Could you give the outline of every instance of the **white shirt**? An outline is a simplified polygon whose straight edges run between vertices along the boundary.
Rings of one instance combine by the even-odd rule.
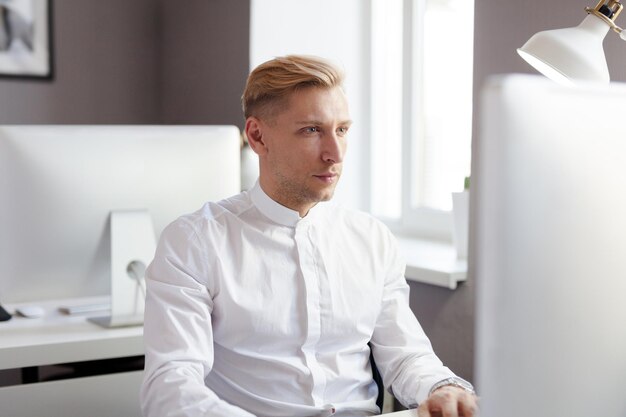
[[[270,417],[327,416],[368,416],[380,412],[375,404],[377,389],[371,374],[369,341],[385,384],[404,405],[413,406],[424,400],[435,383],[454,375],[433,353],[430,343],[409,307],[408,300],[409,289],[404,276],[405,265],[399,256],[395,240],[386,227],[369,215],[344,209],[330,203],[319,203],[304,217],[270,199],[257,183],[252,190],[216,203],[207,203],[200,211],[181,217],[162,232],[155,258],[146,272],[147,290],[144,334],[146,358],[145,375],[141,393],[143,410],[146,417],[167,416],[266,416]]]

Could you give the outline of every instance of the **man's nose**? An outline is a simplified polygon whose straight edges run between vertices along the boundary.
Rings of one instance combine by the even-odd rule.
[[[325,162],[330,163],[342,163],[345,152],[345,139],[339,136],[334,132],[324,137],[322,154],[322,158]]]

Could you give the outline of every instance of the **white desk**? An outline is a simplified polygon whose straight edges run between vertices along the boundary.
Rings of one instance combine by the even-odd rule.
[[[392,413],[384,414],[385,416],[394,417],[416,417],[418,416],[416,408],[412,410],[409,410],[396,412]]]
[[[47,311],[43,318],[31,319],[17,317],[5,322],[0,322],[0,370],[23,368],[87,361],[138,356],[143,355],[143,327],[105,329],[87,321],[86,317],[106,315],[102,312],[69,316],[61,314],[56,308],[63,305],[102,303],[107,297],[37,302]],[[16,417],[34,417],[42,415],[53,417],[105,416],[118,415],[141,417],[138,397],[142,371],[133,371],[55,381],[0,387],[0,415]],[[11,313],[16,306],[8,304],[4,307]]]

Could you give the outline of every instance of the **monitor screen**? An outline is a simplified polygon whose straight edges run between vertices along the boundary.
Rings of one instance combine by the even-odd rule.
[[[472,181],[473,215],[473,238],[477,294],[476,383],[481,399],[482,417],[562,416],[573,417],[594,416],[626,417],[626,142],[626,125],[621,114],[626,103],[626,85],[616,84],[604,85],[586,84],[575,87],[562,86],[540,76],[511,75],[490,80],[483,91],[482,116]]]
[[[231,126],[0,126],[0,301],[13,303],[38,300],[93,296],[111,294],[109,224],[110,213],[115,210],[148,210],[157,236],[166,225],[181,215],[199,209],[205,201],[218,200],[237,193],[240,189],[240,140],[238,128]]]

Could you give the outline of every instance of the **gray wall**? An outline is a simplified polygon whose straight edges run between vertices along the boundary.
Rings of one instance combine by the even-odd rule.
[[[152,0],[116,0],[108,1],[62,0],[53,2],[53,16],[55,77],[53,81],[33,81],[0,79],[0,124],[43,123],[76,124],[95,123],[154,123],[158,121],[158,89],[156,68],[158,61],[158,44],[155,40],[157,9]]]
[[[435,351],[445,365],[458,375],[472,382],[473,376],[474,315],[474,284],[471,278],[466,282],[460,285],[456,290],[452,291],[446,288],[411,282],[411,288],[410,305],[432,343]]]
[[[53,81],[36,81],[0,79],[0,124],[50,123],[55,124],[157,124],[161,123],[228,124],[243,125],[239,100],[249,68],[249,0],[185,0],[184,4],[174,0],[112,0],[104,2],[95,0],[55,0],[53,4],[54,53],[55,75]]]
[[[243,115],[241,111],[240,99],[249,70],[249,36],[250,0],[185,0],[182,8],[182,2],[171,0],[160,0],[162,9],[160,14],[162,21],[160,29],[161,49],[161,93],[160,116],[162,122],[168,124],[192,123],[199,124],[233,124],[243,128]]]

